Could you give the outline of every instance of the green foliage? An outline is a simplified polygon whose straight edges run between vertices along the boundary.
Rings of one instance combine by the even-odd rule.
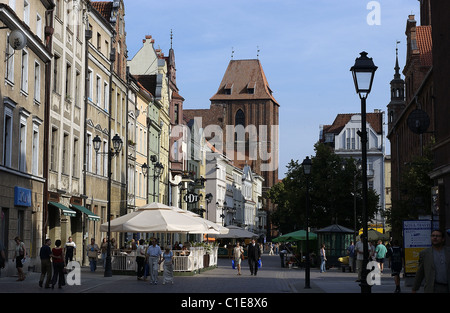
[[[310,210],[309,217],[309,224],[311,228],[322,228],[331,224],[338,223],[349,228],[354,229],[354,200],[356,195],[357,229],[361,226],[361,174],[357,167],[356,159],[345,159],[335,154],[329,146],[318,142],[315,146],[316,155],[312,157],[312,172],[309,178]],[[268,193],[268,198],[278,207],[271,217],[273,222],[278,226],[280,231],[283,233],[306,228],[306,178],[302,168],[301,162],[292,160],[287,167],[286,177],[282,181],[271,188]],[[368,215],[369,219],[374,216],[378,205],[379,197],[373,189],[368,190]]]

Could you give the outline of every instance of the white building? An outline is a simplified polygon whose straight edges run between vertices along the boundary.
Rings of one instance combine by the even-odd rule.
[[[380,211],[373,223],[384,223],[381,214],[385,208],[385,184],[384,179],[385,175],[384,162],[385,156],[384,133],[384,112],[380,110],[376,110],[372,113],[367,113],[367,130],[368,136],[367,159],[367,167],[368,187],[374,189],[380,197],[379,202]],[[358,133],[361,129],[361,114],[338,114],[332,125],[320,125],[320,141],[329,144],[334,148],[334,152],[341,157],[348,158],[361,159],[361,141]]]

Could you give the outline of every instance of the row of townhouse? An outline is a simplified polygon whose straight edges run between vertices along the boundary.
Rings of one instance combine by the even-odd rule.
[[[0,243],[4,246],[9,259],[14,253],[16,235],[24,242],[31,260],[27,267],[39,267],[38,256],[44,238],[59,239],[64,243],[71,237],[77,246],[76,260],[87,263],[83,252],[92,237],[99,244],[107,234],[99,230],[101,224],[132,211],[150,202],[158,202],[196,211],[213,221],[225,225],[236,224],[261,234],[265,233],[266,215],[262,208],[263,177],[254,174],[249,166],[238,168],[204,141],[200,144],[201,158],[190,157],[188,135],[192,130],[191,121],[183,117],[183,99],[177,87],[174,49],[170,48],[168,56],[154,46],[154,40],[150,35],[145,37],[142,48],[128,61],[125,26],[125,9],[123,0],[104,1],[74,0],[0,0],[0,48],[6,61],[0,63],[0,71],[4,82],[0,88],[0,114],[2,122],[0,129]],[[115,238],[122,247],[134,234],[112,233],[110,238]],[[197,192],[199,201],[193,203],[185,196],[192,191]],[[14,264],[9,262],[5,272],[14,274]],[[23,48],[15,44],[26,42]],[[206,158],[211,152],[214,157]]]

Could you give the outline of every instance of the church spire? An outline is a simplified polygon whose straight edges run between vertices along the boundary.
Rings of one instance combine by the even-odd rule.
[[[396,57],[394,78],[390,81],[391,89],[391,100],[387,107],[388,109],[388,132],[391,130],[398,117],[401,113],[405,107],[405,81],[401,78],[399,62],[398,61],[398,45],[401,41],[396,41]]]

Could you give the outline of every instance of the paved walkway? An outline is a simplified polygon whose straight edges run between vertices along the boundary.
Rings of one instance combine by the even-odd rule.
[[[356,281],[357,274],[344,272],[338,269],[331,269],[325,273],[321,273],[315,268],[311,269],[310,281],[311,288],[305,290],[304,269],[295,269],[281,268],[279,256],[270,256],[265,254],[262,259],[264,263],[257,276],[251,276],[249,270],[247,261],[243,261],[242,275],[238,276],[237,271],[232,269],[231,260],[220,257],[217,268],[205,271],[193,276],[175,276],[173,285],[162,285],[162,277],[160,276],[158,285],[152,285],[147,281],[138,281],[135,276],[114,275],[110,277],[104,277],[102,267],[98,268],[96,272],[91,273],[88,267],[83,267],[81,273],[81,285],[65,286],[61,289],[51,289],[39,288],[38,283],[40,273],[28,272],[26,280],[21,282],[17,281],[17,277],[0,277],[0,293],[7,293],[103,293],[200,293],[231,293],[235,294],[262,293],[270,294],[307,293],[361,293],[360,285]],[[380,284],[372,286],[372,293],[393,293],[395,286],[389,269],[385,269],[385,273],[381,275]],[[402,281],[402,291],[409,293],[411,288],[405,286]]]

